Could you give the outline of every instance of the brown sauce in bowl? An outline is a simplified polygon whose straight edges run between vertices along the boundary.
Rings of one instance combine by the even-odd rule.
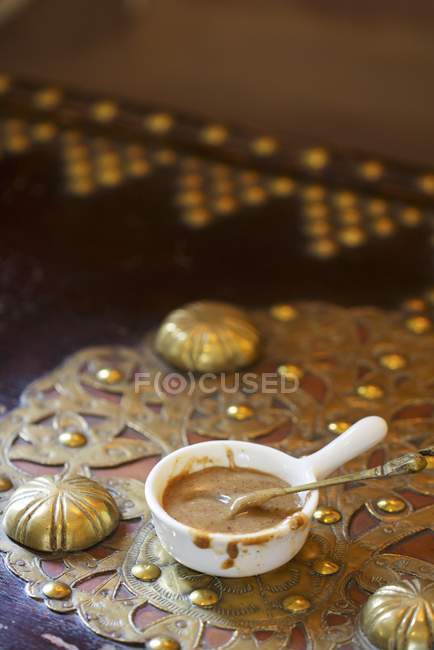
[[[275,526],[301,508],[300,499],[294,494],[277,497],[259,507],[253,507],[231,518],[230,504],[238,497],[257,490],[288,486],[286,482],[276,476],[251,469],[236,467],[222,467],[214,466],[173,478],[168,484],[163,495],[163,507],[173,518],[190,527],[205,531],[225,533],[245,534]]]

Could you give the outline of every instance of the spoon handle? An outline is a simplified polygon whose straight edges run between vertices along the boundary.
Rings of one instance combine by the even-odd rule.
[[[370,469],[360,471],[340,476],[333,477],[312,483],[284,488],[285,494],[306,491],[312,489],[318,489],[325,487],[363,480],[386,478],[387,477],[422,471],[428,463],[421,453],[409,453],[402,456]]]
[[[402,456],[370,469],[364,470],[300,485],[290,486],[286,488],[272,488],[245,495],[236,499],[233,503],[231,507],[232,516],[250,507],[260,505],[275,497],[353,482],[358,481],[363,481],[371,479],[378,479],[410,473],[415,473],[424,469],[427,465],[426,455],[433,455],[433,448],[428,448],[415,453],[408,453]]]

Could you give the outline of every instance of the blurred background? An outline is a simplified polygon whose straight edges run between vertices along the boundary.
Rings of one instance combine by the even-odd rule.
[[[342,0],[230,0],[73,0],[0,0],[0,67],[10,74],[45,80],[179,110],[222,121],[288,135],[295,144],[313,141],[339,148],[359,148],[400,159],[432,165],[434,144],[432,114],[434,102],[434,6],[432,1],[369,0],[359,3]]]

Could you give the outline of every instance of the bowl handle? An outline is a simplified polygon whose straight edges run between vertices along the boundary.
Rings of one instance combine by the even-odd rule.
[[[338,437],[318,451],[304,458],[308,463],[312,469],[314,475],[319,480],[328,476],[345,463],[350,460],[360,455],[376,445],[384,438],[387,432],[387,423],[383,418],[376,416],[370,416],[359,420]]]

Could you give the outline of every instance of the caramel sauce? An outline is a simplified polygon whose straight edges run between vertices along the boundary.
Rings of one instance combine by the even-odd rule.
[[[301,506],[297,495],[287,495],[273,499],[259,507],[253,507],[231,518],[230,506],[235,498],[257,490],[287,486],[286,482],[275,476],[255,470],[235,466],[227,467],[212,466],[189,474],[184,473],[170,480],[163,495],[163,507],[173,518],[193,528],[203,531],[239,534],[253,533],[276,525],[299,510]],[[198,535],[193,541],[199,548],[206,548],[205,535]],[[227,549],[229,558],[233,560],[239,553],[235,543]]]

